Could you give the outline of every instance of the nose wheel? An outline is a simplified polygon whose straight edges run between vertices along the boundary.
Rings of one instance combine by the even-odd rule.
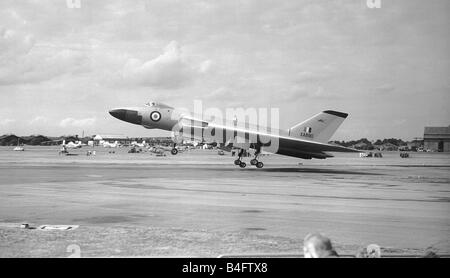
[[[177,150],[176,145],[178,144],[174,143],[172,148],[171,151],[170,151],[172,155],[177,155],[178,153],[178,148]]]

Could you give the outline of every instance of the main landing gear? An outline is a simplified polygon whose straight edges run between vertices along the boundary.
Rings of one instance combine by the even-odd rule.
[[[258,168],[263,168],[264,166],[263,162],[257,160],[258,157],[260,153],[260,149],[257,149],[255,153],[255,157],[250,161],[250,164],[257,167]],[[237,158],[234,162],[235,165],[242,167],[240,168],[244,168],[246,167],[246,163],[242,161],[242,157],[244,153],[244,151],[245,150],[241,149],[238,154],[238,160]]]
[[[238,160],[237,158],[234,162],[234,164],[240,166],[241,168],[245,168],[246,167],[246,163],[241,160],[244,153],[244,149],[240,149],[238,155]]]

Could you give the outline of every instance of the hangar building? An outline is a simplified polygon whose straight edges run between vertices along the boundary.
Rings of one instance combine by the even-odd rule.
[[[425,150],[429,150],[443,152],[450,152],[450,126],[446,127],[425,127],[424,132],[424,148]]]

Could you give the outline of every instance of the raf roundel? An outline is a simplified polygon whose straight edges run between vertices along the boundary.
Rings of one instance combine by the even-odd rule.
[[[158,122],[161,118],[161,114],[159,112],[155,111],[151,113],[150,116],[151,120],[155,122]]]

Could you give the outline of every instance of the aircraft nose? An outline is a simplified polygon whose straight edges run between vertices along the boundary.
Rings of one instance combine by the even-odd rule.
[[[139,114],[138,116],[138,111],[129,109],[114,109],[109,111],[109,113],[114,117],[120,120],[135,124],[141,124],[142,122],[142,118]]]
[[[110,115],[111,115],[116,118],[121,120],[125,120],[126,114],[126,110],[124,109],[114,109],[109,111]]]

